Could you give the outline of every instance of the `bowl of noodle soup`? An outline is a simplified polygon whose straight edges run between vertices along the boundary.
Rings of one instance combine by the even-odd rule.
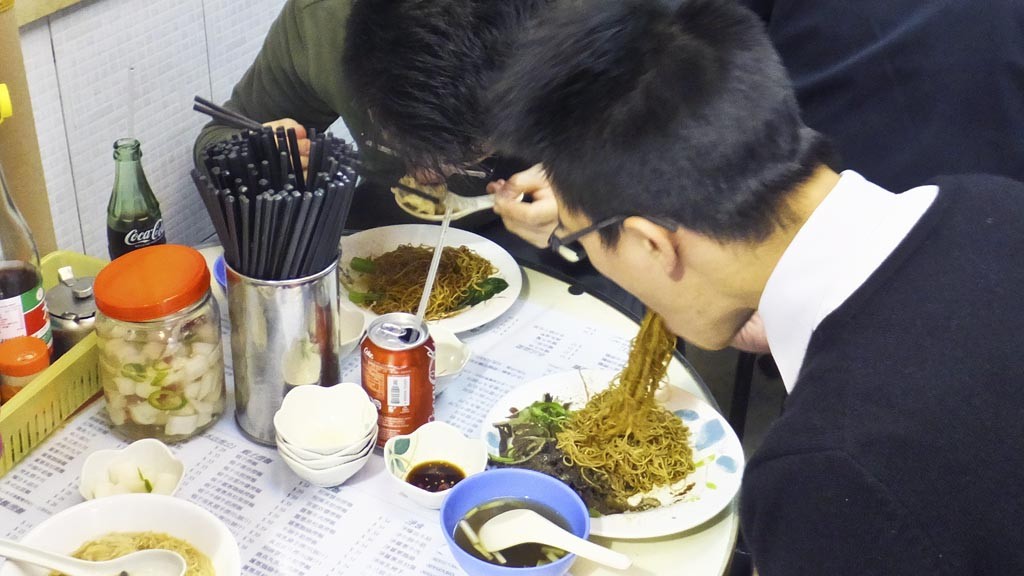
[[[113,558],[135,551],[125,534],[131,534],[131,540],[148,548],[167,548],[182,554],[189,566],[185,576],[234,576],[241,573],[241,561],[236,541],[225,525],[211,513],[188,501],[178,498],[153,494],[123,494],[87,501],[63,510],[39,523],[20,539],[22,543],[57,553],[71,555],[87,544],[90,550],[88,559],[96,560]],[[0,576],[49,576],[50,570],[7,561],[0,568]],[[208,560],[192,555],[190,548],[198,552]],[[188,546],[183,549],[177,541],[184,541]]]

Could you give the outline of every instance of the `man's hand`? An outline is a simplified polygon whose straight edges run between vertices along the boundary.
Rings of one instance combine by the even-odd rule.
[[[766,354],[770,352],[763,322],[759,313],[755,311],[753,314],[735,336],[731,344],[732,347],[745,352],[749,352],[757,354]]]
[[[495,196],[494,212],[501,217],[507,229],[538,248],[546,248],[551,234],[558,225],[558,208],[556,198],[542,167],[538,164],[505,180],[498,180],[488,184],[487,191]],[[523,202],[520,197],[528,197],[530,202]]]
[[[276,131],[279,126],[286,130],[290,129],[294,129],[296,134],[299,152],[301,159],[301,164],[304,169],[308,167],[310,148],[310,142],[305,127],[289,117],[264,123],[264,126],[270,127]]]

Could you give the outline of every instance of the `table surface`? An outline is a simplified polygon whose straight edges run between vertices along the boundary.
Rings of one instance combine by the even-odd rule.
[[[436,528],[437,512],[423,509],[399,496],[377,453],[360,473],[338,488],[318,489],[290,474],[273,450],[247,442],[239,433],[229,412],[212,429],[199,437],[171,447],[187,466],[186,480],[177,495],[202,504],[224,520],[239,541],[246,574],[382,574],[409,573],[433,575],[460,573]],[[589,294],[571,294],[567,283],[524,267],[524,288],[518,300],[504,317],[462,336],[474,352],[473,360],[438,399],[435,414],[471,435],[479,435],[483,416],[513,386],[550,373],[578,368],[619,368],[625,361],[629,341],[637,331],[637,322]],[[0,480],[0,537],[18,538],[44,518],[83,500],[77,492],[77,478],[85,455],[96,449],[121,447],[127,444],[108,432],[99,402],[82,413]],[[615,571],[578,559],[570,573],[576,576],[611,574],[650,575],[660,574],[717,575],[725,573],[739,528],[735,500],[710,521],[689,531],[656,539],[634,540],[592,539],[630,556],[635,563],[629,571]],[[680,357],[670,364],[669,381],[714,404],[705,386]],[[343,380],[358,381],[358,357],[350,356],[342,363]],[[216,249],[202,250],[209,261],[217,257]],[[581,344],[580,332],[588,336],[589,344]],[[301,526],[304,522],[316,528],[311,532]],[[252,519],[259,519],[262,526],[254,529]]]

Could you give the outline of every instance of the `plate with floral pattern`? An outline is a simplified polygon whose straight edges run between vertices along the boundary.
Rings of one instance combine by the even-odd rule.
[[[656,398],[690,429],[690,439],[696,470],[671,489],[656,490],[665,504],[648,510],[607,515],[591,518],[591,534],[610,538],[629,539],[651,538],[674,534],[697,526],[711,519],[732,501],[738,491],[745,460],[741,443],[729,424],[711,405],[670,382],[657,393]],[[507,419],[511,408],[522,408],[542,399],[547,392],[560,402],[570,402],[570,409],[581,409],[589,396],[606,388],[617,373],[605,370],[582,370],[549,375],[517,387],[496,403],[484,419],[481,435],[491,454],[498,454],[498,433],[493,424]]]

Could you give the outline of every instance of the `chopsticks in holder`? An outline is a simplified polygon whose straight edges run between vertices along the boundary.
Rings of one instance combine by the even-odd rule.
[[[299,278],[308,275],[307,271],[307,267],[303,266],[303,262],[307,260],[311,240],[316,222],[319,217],[323,203],[324,195],[323,190],[318,190],[312,193],[308,192],[304,192],[304,199],[306,194],[311,194],[312,198],[310,207],[299,237],[296,253],[288,273],[289,277],[294,278]]]
[[[248,197],[243,195],[239,198],[241,218],[241,238],[239,241],[242,247],[242,255],[238,262],[241,266],[235,269],[241,271],[247,271],[252,269],[251,260],[252,249],[251,242],[252,235],[251,220],[252,207],[250,205],[251,201]]]
[[[290,233],[288,239],[288,247],[282,270],[282,277],[289,277],[295,260],[303,229],[308,219],[309,212],[312,202],[312,193],[308,192],[302,194],[299,203],[299,212],[297,220]]]
[[[311,141],[307,172],[303,169],[298,137],[294,131],[274,131],[266,127],[253,126],[227,140],[208,146],[202,158],[208,176],[193,169],[192,177],[224,249],[226,262],[240,274],[263,280],[290,280],[314,274],[325,269],[338,258],[338,247],[355,189],[358,157],[352,146],[328,133],[309,132]]]

